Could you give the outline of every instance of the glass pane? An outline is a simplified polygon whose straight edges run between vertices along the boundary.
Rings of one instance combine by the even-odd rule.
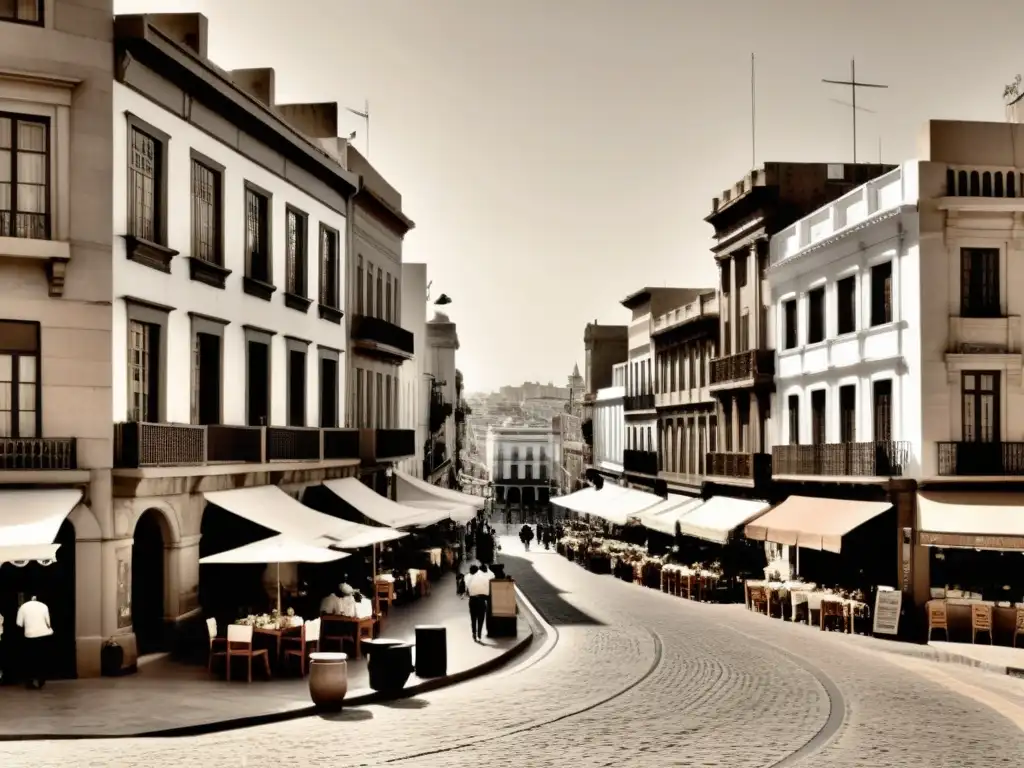
[[[20,383],[35,383],[37,380],[37,357],[29,355],[20,355],[18,358],[18,377]]]
[[[0,382],[9,382],[13,380],[13,356],[9,355],[0,355]]]
[[[18,124],[18,146],[20,150],[42,153],[46,151],[46,125],[39,123],[21,120]]]
[[[38,214],[45,214],[47,211],[47,190],[45,185],[39,184],[19,183],[17,186],[17,207],[19,212]]]
[[[12,145],[11,141],[12,135],[12,122],[10,118],[3,117],[5,118],[0,118],[0,148],[9,149]]]
[[[996,388],[994,383],[995,379],[994,375],[989,374],[985,375],[980,375],[981,383],[980,389],[987,391],[992,391]]]
[[[10,411],[13,406],[12,392],[13,390],[11,384],[0,381],[0,411]]]
[[[11,151],[8,149],[0,149],[0,182],[10,182],[12,178],[12,174]]]
[[[980,422],[979,426],[980,440],[984,442],[989,442],[993,440],[995,435],[995,399],[993,395],[982,395],[980,398]]]
[[[36,399],[37,389],[35,384],[19,384],[18,390],[19,396],[19,410],[22,411],[27,409],[34,411],[36,408]]]
[[[963,425],[964,441],[970,442],[976,440],[975,423],[975,396],[971,393],[965,393],[963,400]]]
[[[973,390],[976,386],[975,381],[975,376],[972,374],[966,374],[964,377],[964,381],[963,385],[965,389]]]
[[[33,411],[27,411],[21,410],[19,413],[19,437],[24,438],[29,438],[36,437],[36,413]]]
[[[11,425],[11,412],[0,409],[0,437],[10,437],[14,434]]]

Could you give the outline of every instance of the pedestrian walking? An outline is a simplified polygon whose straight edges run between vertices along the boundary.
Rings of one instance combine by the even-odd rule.
[[[525,550],[529,551],[530,543],[534,537],[533,529],[528,524],[524,524],[519,533],[519,537],[524,546]]]
[[[490,589],[490,580],[476,565],[472,565],[465,580],[466,590],[469,597],[469,607],[473,640],[477,641],[481,640],[487,609],[487,601]]]
[[[16,617],[16,624],[24,631],[23,652],[23,671],[29,687],[40,689],[46,684],[45,667],[47,656],[48,640],[53,634],[48,606],[34,595],[20,607]]]

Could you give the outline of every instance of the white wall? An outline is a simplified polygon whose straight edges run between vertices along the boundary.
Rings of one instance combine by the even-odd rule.
[[[426,377],[430,352],[427,342],[426,324],[427,306],[427,265],[420,263],[402,263],[401,303],[401,326],[414,334],[415,359],[404,363],[400,369],[399,428],[414,429],[416,433],[416,455],[400,463],[400,470],[422,478],[424,453],[429,427],[429,381]]]
[[[346,232],[346,219],[298,189],[126,87],[114,83],[114,235],[127,232],[127,126],[124,112],[130,112],[168,134],[168,245],[181,253],[172,260],[172,274],[168,275],[125,259],[124,241],[115,236],[113,291],[113,410],[115,422],[126,418],[128,411],[127,384],[127,325],[124,295],[171,307],[165,374],[166,422],[189,423],[191,412],[191,311],[230,321],[224,332],[223,367],[223,422],[229,424],[246,423],[244,324],[276,331],[272,344],[271,424],[286,424],[286,334],[312,342],[307,355],[306,425],[319,424],[319,383],[316,344],[346,350],[345,326],[318,319],[315,304],[305,315],[284,306],[285,205],[290,204],[308,214],[307,276],[308,294],[316,299],[319,273],[317,235],[321,221],[341,233]],[[191,148],[225,166],[223,186],[224,202],[224,266],[231,270],[224,291],[190,280],[187,259],[191,249],[190,168]],[[244,270],[244,181],[249,181],[273,194],[271,218],[273,281],[278,288],[270,303],[245,294],[242,289]],[[339,421],[345,412],[345,359],[339,360]],[[339,238],[339,265],[345,264],[344,236]],[[342,283],[338,296],[346,297],[346,286]]]
[[[624,396],[624,387],[615,386],[597,390],[593,411],[593,460],[595,465],[614,471],[622,472],[623,452],[625,447]]]
[[[514,463],[519,468],[518,473],[519,478],[526,478],[525,467],[532,466],[532,477],[540,483],[540,469],[542,465],[546,467],[546,480],[556,478],[555,474],[558,463],[556,435],[552,432],[539,431],[534,435],[510,435],[488,431],[487,460],[491,479],[497,481],[511,476],[511,469]],[[533,449],[533,462],[526,461],[527,449]],[[512,462],[512,453],[514,449],[518,451],[519,461]],[[541,462],[541,450],[545,451],[545,462]],[[498,461],[498,455],[503,456],[503,462]]]

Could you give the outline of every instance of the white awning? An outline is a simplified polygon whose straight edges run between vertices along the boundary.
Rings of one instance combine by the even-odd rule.
[[[477,514],[477,508],[462,504],[439,500],[402,500],[401,504],[423,510],[433,510],[445,512],[450,520],[457,523],[466,523],[476,518]]]
[[[821,551],[841,553],[843,536],[890,509],[892,503],[829,498],[791,496],[745,528],[745,536],[750,539],[759,540]]]
[[[758,500],[751,500],[717,496],[708,500],[679,518],[678,523],[681,534],[721,544],[727,543],[733,531],[764,512],[770,505],[766,502]]]
[[[394,502],[371,489],[355,478],[351,477],[324,481],[323,485],[366,517],[380,524],[394,528],[421,527],[447,519],[448,513],[444,511],[419,509]]]
[[[640,524],[649,529],[670,536],[674,536],[676,531],[676,522],[681,516],[686,514],[702,504],[702,499],[678,494],[670,494],[668,498],[634,516]]]
[[[600,501],[610,495],[617,495],[627,490],[618,485],[606,484],[601,490],[594,487],[588,487],[564,496],[552,497],[551,503],[581,514],[591,514],[593,509],[599,505]]]
[[[951,492],[929,492],[919,492],[917,500],[917,524],[919,544],[929,546],[1024,551],[1024,494],[997,491]]]
[[[482,497],[464,493],[453,489],[439,487],[401,471],[395,471],[398,502],[403,503],[415,501],[424,501],[439,500],[461,505],[470,506],[476,509],[483,509],[486,505],[486,499]]]
[[[254,523],[297,540],[315,543],[320,539],[328,540],[331,545],[354,549],[399,538],[407,534],[390,529],[368,526],[327,515],[304,505],[277,486],[269,485],[203,493],[205,500]]]
[[[348,557],[350,553],[312,545],[306,542],[283,535],[279,535],[216,554],[204,557],[199,560],[199,564],[320,563],[332,562]]]
[[[596,497],[596,503],[589,514],[602,518],[615,525],[626,525],[629,517],[646,510],[664,501],[660,496],[630,488],[621,488],[622,492],[611,496],[602,496],[603,492]]]
[[[63,522],[82,498],[82,491],[75,489],[0,490],[0,563],[55,559],[58,545],[54,543]]]

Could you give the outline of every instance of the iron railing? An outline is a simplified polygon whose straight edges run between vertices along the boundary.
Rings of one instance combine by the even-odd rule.
[[[706,457],[707,476],[741,480],[750,480],[759,482],[771,476],[772,458],[771,454],[757,453],[717,452],[709,452]]]
[[[739,382],[762,377],[774,377],[775,371],[775,352],[771,350],[755,349],[711,360],[710,384],[713,386],[733,382]]]
[[[624,411],[634,411],[653,410],[655,407],[655,397],[653,393],[646,394],[626,396],[624,400]]]
[[[77,443],[75,438],[0,438],[0,471],[7,470],[73,470],[77,468]]]
[[[938,442],[938,476],[1024,476],[1024,442]]]
[[[623,451],[623,466],[625,471],[635,473],[647,475],[658,475],[658,454],[654,451],[647,451],[631,449],[627,449]]]
[[[909,455],[909,443],[902,441],[880,441],[876,442],[839,443],[809,445],[774,446],[772,456],[773,475],[803,475],[845,477],[901,477],[906,469]]]

